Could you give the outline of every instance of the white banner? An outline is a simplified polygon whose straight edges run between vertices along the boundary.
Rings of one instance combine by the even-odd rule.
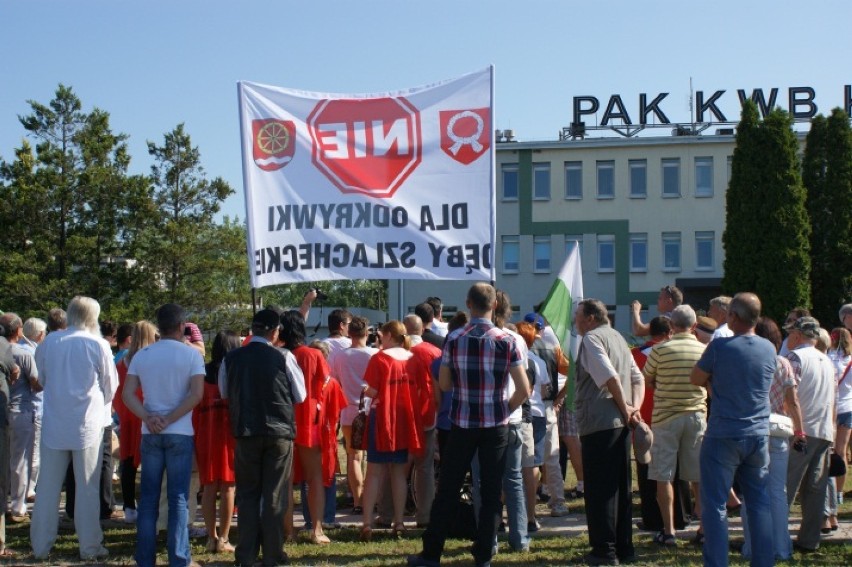
[[[248,250],[252,286],[256,288],[282,283],[344,279],[419,279],[494,280],[495,212],[493,113],[493,66],[478,72],[435,84],[392,93],[368,94],[315,93],[244,82],[238,84],[247,218]]]

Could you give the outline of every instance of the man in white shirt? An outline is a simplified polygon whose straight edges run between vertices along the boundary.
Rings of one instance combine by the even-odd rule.
[[[320,340],[329,345],[329,357],[334,353],[349,348],[352,342],[348,335],[348,329],[352,319],[352,315],[346,309],[335,309],[329,314],[328,319],[329,337]]]
[[[104,407],[109,404],[118,385],[118,377],[109,345],[100,335],[98,321],[100,306],[93,298],[78,296],[71,300],[67,310],[68,329],[50,333],[36,351],[35,358],[38,369],[38,381],[44,390],[44,415],[42,427],[41,456],[38,491],[30,533],[34,556],[41,560],[47,557],[57,536],[59,503],[62,484],[70,460],[75,473],[76,495],[75,527],[78,535],[81,558],[85,561],[101,560],[109,554],[103,544],[103,535],[99,520],[99,496]]]
[[[728,296],[719,296],[710,300],[707,315],[716,321],[717,327],[712,336],[711,340],[723,337],[729,337],[733,336],[733,332],[727,327],[727,318],[728,308],[732,298]]]
[[[168,522],[168,552],[170,565],[193,565],[189,542],[187,505],[194,448],[192,417],[192,410],[200,401],[203,395],[205,370],[204,361],[199,351],[184,342],[185,312],[178,304],[165,304],[157,310],[157,322],[161,339],[136,353],[129,368],[122,397],[126,407],[142,420],[140,499],[138,503],[136,560],[138,565],[154,567],[156,561],[158,505],[163,476],[167,476],[167,489],[169,505]],[[144,404],[134,395],[140,384],[144,398]]]

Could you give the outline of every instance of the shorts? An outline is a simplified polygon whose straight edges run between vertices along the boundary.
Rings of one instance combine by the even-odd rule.
[[[844,427],[848,429],[852,429],[852,411],[848,412],[840,413],[837,416],[837,427]]]
[[[575,411],[567,409],[567,407],[563,405],[560,410],[558,416],[558,428],[560,437],[579,437],[579,432],[577,427]]]
[[[704,412],[699,411],[681,414],[661,424],[653,423],[652,428],[654,439],[651,449],[651,461],[648,472],[648,479],[659,481],[673,482],[679,464],[679,479],[697,483],[700,479],[700,467],[699,460],[701,447],[706,427]]]
[[[519,425],[519,431],[522,442],[522,447],[521,466],[524,468],[529,468],[534,467],[535,454],[534,443],[533,427],[532,423],[524,422]]]

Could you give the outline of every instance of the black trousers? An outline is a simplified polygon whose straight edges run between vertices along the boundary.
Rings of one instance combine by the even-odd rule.
[[[111,516],[114,505],[114,494],[112,484],[113,471],[112,442],[113,426],[104,427],[102,446],[101,477],[100,502],[100,519],[107,519]],[[73,519],[74,515],[76,491],[75,478],[72,463],[69,463],[65,479],[66,501],[65,511],[69,518]]]
[[[663,529],[663,523],[657,500],[657,481],[648,478],[649,465],[637,464],[637,479],[639,488],[641,505],[641,516],[645,530],[651,530],[658,531]],[[678,471],[676,471],[673,483],[674,499],[674,526],[678,531],[686,528],[691,522],[692,499],[688,482],[680,480]]]
[[[293,441],[282,437],[265,436],[237,437],[235,451],[235,469],[236,503],[239,509],[239,539],[235,553],[236,564],[250,566],[254,564],[259,552],[263,549],[263,565],[277,565],[285,562],[283,521],[292,489],[290,480],[293,460]]]
[[[584,496],[590,543],[593,555],[600,558],[623,559],[633,556],[631,497],[630,432],[626,427],[601,431],[581,436],[581,440],[585,489]]]
[[[440,561],[450,523],[449,519],[458,515],[460,492],[472,458],[476,454],[480,464],[481,505],[477,527],[477,536],[473,546],[473,555],[476,563],[480,564],[491,560],[493,547],[502,510],[501,494],[503,473],[505,469],[506,451],[508,440],[508,426],[466,429],[453,426],[448,439],[445,453],[442,457],[438,488],[432,507],[429,526],[423,534],[423,558]]]

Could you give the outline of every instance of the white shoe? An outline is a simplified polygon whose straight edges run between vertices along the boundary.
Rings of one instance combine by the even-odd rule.
[[[563,517],[569,515],[570,511],[565,505],[560,503],[555,506],[551,508],[550,515],[552,517]]]
[[[136,509],[126,508],[124,511],[124,523],[131,524],[135,524],[137,520],[138,514]]]
[[[99,562],[105,559],[109,556],[109,552],[106,548],[102,546],[94,555],[81,555],[81,560],[87,562],[93,561],[95,562]]]

